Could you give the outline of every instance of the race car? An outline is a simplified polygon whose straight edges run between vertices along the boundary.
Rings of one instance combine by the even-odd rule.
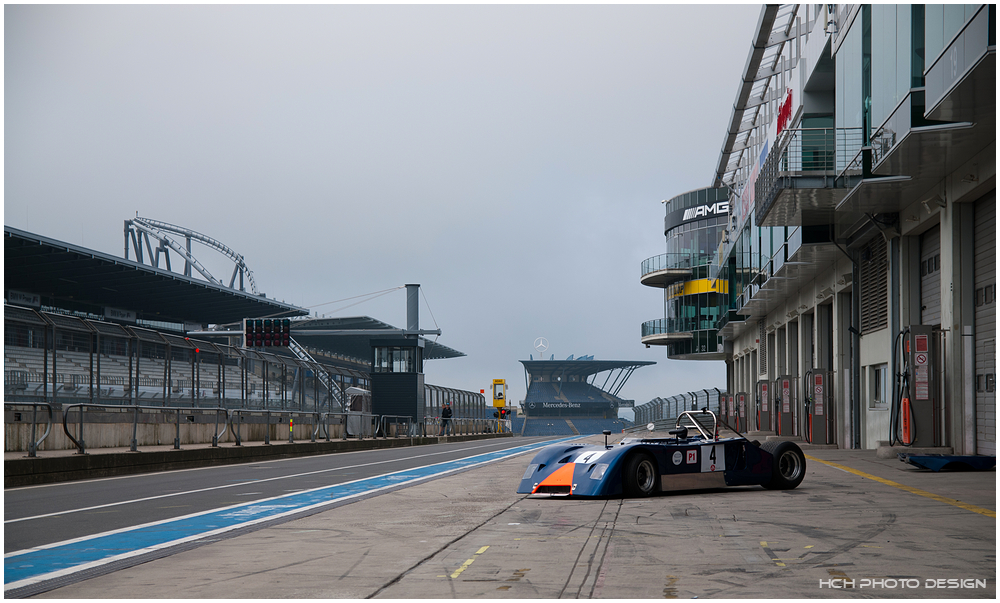
[[[801,483],[806,471],[805,455],[795,443],[788,441],[768,441],[758,444],[737,433],[736,437],[719,438],[719,421],[714,412],[703,410],[681,412],[667,438],[625,438],[617,445],[607,445],[607,438],[611,432],[605,431],[605,445],[563,444],[548,446],[537,453],[528,466],[516,491],[520,494],[603,497],[620,496],[643,497],[662,492],[718,488],[729,486],[759,485],[769,489],[794,489]]]

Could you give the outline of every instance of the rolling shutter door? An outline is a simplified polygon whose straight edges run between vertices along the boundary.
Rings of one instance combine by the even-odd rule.
[[[996,198],[994,192],[977,201],[975,209],[975,242],[974,261],[975,317],[976,428],[977,454],[996,455],[995,435],[996,425],[995,391],[996,367],[995,349],[996,329],[996,266],[995,257],[996,239],[995,228]]]
[[[936,226],[922,235],[920,240],[921,258],[920,266],[921,284],[921,325],[940,325],[941,309],[940,254],[940,227]]]

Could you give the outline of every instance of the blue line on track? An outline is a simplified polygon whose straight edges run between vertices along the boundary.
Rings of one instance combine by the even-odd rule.
[[[4,581],[6,590],[20,587],[131,557],[288,515],[368,493],[491,462],[549,445],[577,439],[573,437],[536,443],[383,475],[199,513],[173,519],[142,525],[12,553],[5,555]]]

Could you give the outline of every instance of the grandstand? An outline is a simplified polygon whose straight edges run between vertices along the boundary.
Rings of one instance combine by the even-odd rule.
[[[633,406],[634,401],[621,399],[618,394],[635,369],[656,363],[647,361],[617,361],[595,360],[593,356],[570,357],[565,360],[521,360],[525,370],[527,390],[522,406],[523,416],[512,426],[515,432],[526,436],[547,435],[575,435],[600,433],[605,430],[619,432],[629,423],[618,417],[618,408]]]
[[[228,288],[222,281],[197,279],[188,268],[183,274],[153,265],[140,261],[133,261],[5,226],[4,389],[6,403],[46,402],[58,411],[62,405],[85,402],[89,404],[254,408],[309,411],[343,411],[348,405],[344,392],[353,386],[369,391],[372,379],[372,340],[403,331],[371,317],[308,319],[309,311],[242,288],[244,272],[252,286],[254,282],[240,255],[226,248],[240,263]],[[291,347],[243,348],[241,319],[254,317],[290,317],[293,339]],[[459,357],[463,353],[421,337],[422,360]],[[479,394],[450,389],[452,398],[470,394],[465,412],[486,416],[485,402]],[[188,253],[176,267],[199,264],[181,244],[172,248]],[[234,286],[238,273],[241,285]]]

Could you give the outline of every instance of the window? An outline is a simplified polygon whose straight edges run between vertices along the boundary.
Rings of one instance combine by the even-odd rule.
[[[411,373],[416,372],[415,353],[415,348],[403,347],[375,347],[375,360],[373,368],[374,372],[407,373]]]
[[[888,364],[869,366],[870,374],[869,382],[870,394],[870,408],[887,408],[889,403],[889,389],[888,385],[889,381],[889,377]]]

